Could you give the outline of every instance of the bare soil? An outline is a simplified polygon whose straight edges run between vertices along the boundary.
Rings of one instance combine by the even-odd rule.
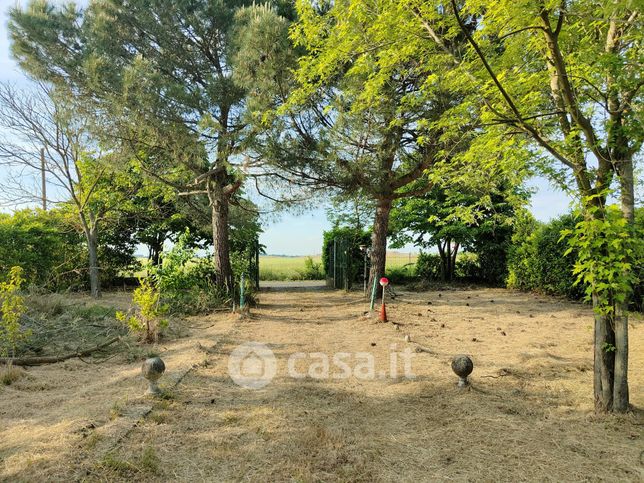
[[[164,398],[154,400],[144,397],[145,382],[140,375],[140,359],[124,348],[104,362],[74,360],[29,370],[18,381],[0,389],[0,480],[9,481],[214,481],[620,481],[644,480],[644,322],[635,316],[630,326],[630,386],[633,411],[625,415],[594,415],[592,404],[592,312],[588,306],[552,298],[497,289],[448,290],[419,293],[406,292],[386,306],[391,323],[381,323],[363,313],[368,309],[360,294],[302,288],[262,292],[260,305],[246,318],[223,313],[177,321],[179,337],[150,349],[161,354],[168,369],[160,383],[166,390]],[[344,379],[291,378],[287,370],[287,360],[295,352],[332,354],[366,352],[374,357],[378,377],[368,380],[354,376]],[[251,340],[265,344],[276,354],[278,375],[263,389],[245,389],[235,384],[228,375],[228,356],[238,345]],[[424,349],[412,358],[413,379],[378,376],[389,368],[391,351]],[[456,379],[449,366],[452,355],[469,354],[475,363],[469,390],[456,389]]]

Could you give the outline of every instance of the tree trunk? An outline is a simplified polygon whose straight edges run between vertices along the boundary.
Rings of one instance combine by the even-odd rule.
[[[229,291],[233,288],[233,278],[230,260],[229,233],[229,196],[225,193],[224,189],[216,179],[209,182],[208,192],[211,205],[212,227],[215,271],[217,278],[216,282],[217,286],[224,288]]]
[[[453,247],[450,248],[451,252],[451,262],[450,267],[451,271],[450,276],[450,281],[455,280],[456,259],[458,251],[460,247],[460,243],[454,243]]]
[[[90,288],[91,296],[94,298],[101,298],[101,289],[99,267],[97,247],[98,243],[98,236],[96,226],[88,230],[86,234],[89,256],[89,268]]]
[[[392,203],[390,198],[379,199],[376,208],[372,238],[371,256],[371,266],[369,278],[369,287],[373,287],[375,279],[385,276],[387,241],[388,224]],[[381,295],[381,289],[376,292]]]
[[[163,245],[165,240],[163,236],[158,236],[152,241],[148,244],[149,252],[149,260],[152,266],[158,266],[160,262],[160,255],[163,249]]]
[[[594,394],[595,408],[599,413],[613,410],[613,397],[615,352],[611,349],[615,343],[615,336],[611,324],[610,317],[595,312],[594,343]],[[593,308],[597,309],[599,305],[599,301],[597,296],[593,295]]]
[[[626,412],[629,408],[628,368],[628,301],[615,308],[617,312],[614,318],[614,343],[615,347],[614,360],[613,408],[615,412]]]
[[[439,251],[439,255],[441,259],[441,281],[446,282],[448,278],[449,270],[449,265],[450,259],[449,255],[444,248],[448,245],[446,241],[439,241],[437,245]]]
[[[613,410],[617,412],[626,412],[629,408],[628,365],[629,348],[628,343],[628,311],[631,294],[628,294],[624,301],[615,307],[614,328],[615,347],[613,401]],[[618,170],[621,192],[621,208],[623,216],[627,220],[631,235],[633,234],[635,197],[634,192],[634,182],[633,163],[631,159],[627,159],[618,164]]]

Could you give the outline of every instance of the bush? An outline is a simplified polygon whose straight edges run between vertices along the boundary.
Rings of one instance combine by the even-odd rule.
[[[167,310],[167,306],[160,304],[160,294],[150,278],[140,279],[140,286],[134,290],[132,299],[135,306],[128,313],[120,312],[116,312],[116,318],[126,324],[131,331],[140,334],[143,341],[148,343],[157,342],[163,330],[168,324],[168,320],[160,318]]]
[[[21,329],[21,319],[26,310],[24,298],[20,293],[21,287],[24,282],[22,275],[23,271],[20,267],[15,266],[10,269],[7,282],[0,283],[0,353],[11,357],[15,357],[16,349],[19,343],[28,339],[31,335],[30,331]]]
[[[509,258],[509,272],[507,280],[507,287],[525,290],[532,290],[553,295],[562,295],[574,299],[582,299],[586,288],[580,284],[575,286],[576,276],[572,273],[578,255],[574,250],[564,256],[569,247],[567,241],[560,238],[562,230],[573,230],[579,219],[571,215],[565,215],[546,224],[538,223],[532,216],[522,219],[517,225]]]
[[[508,274],[508,265],[507,258],[512,242],[513,227],[509,225],[498,225],[496,226],[489,226],[487,230],[479,230],[475,239],[469,248],[469,251],[477,255],[478,272],[476,276],[467,278],[471,281],[476,281],[495,286],[504,285]]]
[[[0,277],[5,278],[12,266],[21,266],[26,285],[33,285],[54,289],[74,287],[78,286],[78,273],[79,247],[83,245],[81,238],[64,223],[62,216],[55,212],[23,210],[10,215],[0,213]]]
[[[417,278],[415,272],[415,268],[414,264],[406,264],[406,265],[388,268],[386,271],[386,276],[392,284],[401,284],[410,282]]]
[[[26,285],[39,287],[54,291],[71,289],[76,290],[87,289],[89,285],[88,268],[88,253],[85,238],[76,228],[68,213],[61,208],[48,211],[36,210],[20,210],[11,215],[0,214],[0,274],[6,274],[11,266],[19,266],[23,268]],[[134,268],[135,260],[133,256],[134,245],[128,232],[122,227],[105,225],[104,229],[99,231],[99,244],[98,251],[102,285],[109,286],[121,271]]]
[[[159,265],[150,267],[149,274],[160,293],[161,301],[169,306],[173,312],[193,314],[203,312],[215,307],[224,305],[229,299],[226,293],[215,285],[216,277],[215,270],[211,259],[196,258],[196,249],[191,246],[190,239],[190,232],[186,231],[178,239],[176,244],[168,251],[164,251],[161,255]]]
[[[421,252],[417,258],[415,272],[416,276],[427,281],[439,281],[441,278],[441,259],[439,255],[426,253]]]
[[[304,261],[304,269],[298,271],[298,278],[302,280],[323,280],[325,276],[322,266],[322,262],[316,263],[309,255]]]
[[[455,276],[457,280],[473,282],[484,280],[484,278],[481,274],[482,270],[479,260],[479,254],[466,252],[457,255],[455,267]]]

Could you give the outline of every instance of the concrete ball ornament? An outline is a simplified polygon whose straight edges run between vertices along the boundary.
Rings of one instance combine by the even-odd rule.
[[[162,393],[157,383],[158,380],[166,370],[163,360],[158,357],[153,358],[150,358],[145,361],[142,366],[142,374],[144,378],[148,380],[149,385],[146,394],[151,395],[158,395]]]
[[[454,372],[459,378],[458,387],[465,387],[469,385],[468,376],[472,373],[473,369],[473,363],[470,357],[466,355],[458,355],[453,358],[451,363],[451,367]]]

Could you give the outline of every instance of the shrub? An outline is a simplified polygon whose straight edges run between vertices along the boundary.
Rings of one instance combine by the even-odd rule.
[[[457,255],[455,266],[455,277],[459,280],[473,282],[484,280],[484,278],[481,274],[482,270],[479,259],[479,255],[475,253],[464,252]]]
[[[186,231],[178,239],[176,244],[168,251],[164,251],[161,255],[159,265],[149,267],[149,274],[152,278],[156,287],[159,291],[162,302],[168,305],[173,312],[196,314],[224,304],[229,300],[227,294],[215,285],[216,275],[212,259],[196,258],[196,249],[191,246],[190,239],[190,232]]]
[[[478,281],[492,285],[504,285],[508,274],[507,256],[511,246],[512,242],[513,227],[509,225],[488,226],[486,230],[480,229],[468,250],[477,254],[478,274],[474,277],[468,279],[472,281]]]
[[[88,253],[84,236],[78,231],[73,219],[63,208],[48,211],[36,210],[20,210],[11,215],[0,213],[0,274],[6,274],[11,266],[19,266],[23,268],[23,275],[26,285],[41,287],[49,290],[84,289],[88,287]],[[134,267],[135,261],[132,255],[135,247],[128,231],[121,226],[112,226],[105,223],[99,233],[99,265],[101,269],[101,283],[108,287],[121,271]]]
[[[416,278],[415,269],[415,265],[410,263],[402,266],[393,267],[386,270],[386,276],[390,281],[391,283],[396,284],[407,283],[414,280]]]
[[[143,341],[149,343],[157,341],[163,330],[167,327],[168,323],[167,319],[162,319],[161,315],[167,312],[167,306],[160,304],[160,294],[150,278],[140,279],[140,286],[134,290],[132,300],[135,306],[128,313],[120,312],[116,312],[116,318],[125,323],[132,332],[140,334]]]
[[[0,309],[1,314],[0,325],[0,352],[6,356],[15,357],[16,349],[19,343],[28,339],[31,335],[30,330],[23,330],[20,322],[21,318],[26,311],[26,307],[24,298],[20,293],[21,287],[24,282],[23,275],[23,271],[21,267],[15,266],[10,269],[7,281],[0,283],[0,298],[1,302]]]
[[[479,281],[481,278],[481,268],[479,264],[479,258],[477,254],[465,252],[457,255],[454,274],[455,280],[466,281]],[[421,253],[418,258],[416,264],[415,275],[425,281],[440,281],[442,274],[442,264],[440,256],[437,254]]]
[[[423,280],[432,281],[439,281],[441,278],[441,259],[439,255],[420,252],[416,262],[415,274]]]
[[[567,241],[561,239],[561,231],[573,229],[579,220],[571,215],[565,215],[546,224],[540,224],[531,217],[521,220],[513,237],[513,245],[510,251],[509,260],[509,274],[507,280],[508,287],[524,290],[532,290],[554,295],[563,295],[573,299],[582,299],[586,287],[582,285],[575,285],[576,277],[573,273],[577,252],[573,250],[566,254],[569,247]]]
[[[65,226],[61,216],[54,212],[23,210],[10,215],[0,213],[0,275],[3,279],[9,272],[12,266],[22,266],[22,276],[27,285],[43,286],[54,289],[75,286],[78,276],[76,272],[78,257],[78,247],[82,245],[81,240],[74,231]]]
[[[234,282],[233,296],[235,299],[235,303],[241,303],[241,287],[243,278],[244,296],[244,304],[247,306],[254,306],[257,302],[257,290],[254,269],[255,271],[255,247],[251,245],[242,251],[234,252],[231,253],[231,267],[233,272]]]
[[[301,280],[320,280],[324,279],[324,272],[322,268],[322,263],[320,262],[316,263],[309,255],[304,261],[304,269],[298,271],[298,275]]]

